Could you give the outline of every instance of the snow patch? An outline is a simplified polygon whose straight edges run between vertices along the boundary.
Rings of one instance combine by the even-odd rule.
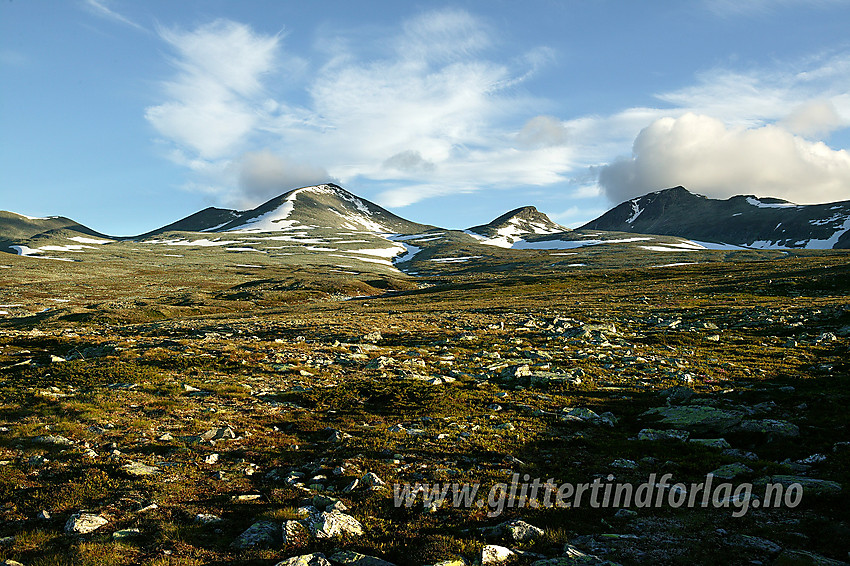
[[[800,206],[792,203],[765,203],[756,198],[752,197],[747,197],[746,202],[751,205],[760,208],[797,208]]]
[[[356,253],[389,258],[394,257],[401,253],[405,252],[407,248],[403,246],[396,246],[389,248],[363,249],[344,250],[348,253]]]
[[[437,263],[454,263],[465,262],[472,259],[478,259],[484,256],[461,256],[463,257],[443,258],[437,258],[428,260]]]
[[[85,244],[95,244],[100,245],[114,242],[114,240],[105,239],[106,240],[77,236],[75,237],[71,237],[67,239],[80,243]]]
[[[544,250],[567,249],[573,249],[588,246],[606,244],[612,244],[627,243],[641,241],[650,241],[654,239],[650,237],[631,237],[627,238],[605,240],[597,239],[573,240],[568,241],[562,240],[529,241],[521,240],[516,242],[510,247],[513,249],[533,249]]]
[[[423,248],[416,246],[404,243],[404,245],[406,252],[403,256],[396,257],[394,261],[397,263],[401,263],[409,261],[413,259]]]
[[[624,222],[631,224],[641,215],[644,210],[638,204],[637,198],[636,200],[631,201],[632,211],[632,215]]]
[[[833,249],[842,235],[850,229],[850,217],[848,217],[840,228],[835,231],[831,237],[825,240],[811,239],[806,246],[807,249]]]

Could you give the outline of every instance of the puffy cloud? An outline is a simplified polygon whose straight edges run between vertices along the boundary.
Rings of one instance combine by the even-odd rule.
[[[835,151],[823,143],[805,140],[776,125],[768,125],[756,128],[729,127],[715,118],[689,113],[677,118],[661,118],[642,130],[635,140],[632,157],[620,159],[600,169],[599,182],[609,199],[618,202],[662,188],[682,185],[695,192],[717,198],[726,198],[738,194],[752,194],[777,197],[800,203],[826,202],[850,199],[850,154],[845,150]]]
[[[239,164],[239,186],[241,190],[238,196],[241,206],[255,206],[267,200],[294,188],[325,183],[333,180],[323,168],[299,162],[292,162],[267,150],[246,153]]]
[[[434,163],[424,159],[419,151],[413,150],[406,150],[392,156],[383,163],[384,167],[404,172],[432,171],[435,167]]]
[[[815,100],[796,108],[793,112],[780,123],[793,133],[808,137],[814,137],[827,135],[833,131],[845,127],[847,124],[838,113],[831,100]]]
[[[529,148],[553,146],[557,146],[566,143],[568,136],[567,128],[563,125],[562,121],[554,117],[541,115],[528,120],[517,135],[517,143],[522,147]]]

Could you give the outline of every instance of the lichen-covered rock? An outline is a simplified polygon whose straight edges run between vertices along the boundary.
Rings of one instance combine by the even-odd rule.
[[[667,430],[661,430],[646,428],[639,431],[637,438],[641,441],[656,441],[671,440],[684,442],[688,439],[689,435],[688,431],[675,429]]]
[[[279,562],[274,566],[331,566],[331,564],[322,553],[315,553],[311,554],[308,554],[290,557]]]
[[[729,464],[720,467],[711,472],[711,474],[718,478],[727,479],[733,479],[739,475],[752,472],[752,469],[738,462]]]
[[[343,535],[352,535],[359,536],[363,534],[363,527],[355,518],[351,516],[338,511],[314,513],[303,520],[311,536],[318,538],[330,538]]]
[[[120,467],[128,474],[135,477],[142,477],[160,474],[160,469],[154,466],[150,466],[140,462],[133,461]]]
[[[504,562],[517,555],[516,553],[506,547],[498,545],[485,545],[482,550],[481,559],[482,566]]]
[[[848,566],[848,563],[825,557],[821,555],[806,551],[786,549],[779,555],[773,565],[776,566]]]
[[[301,546],[305,544],[310,536],[307,528],[302,522],[293,520],[288,520],[282,523],[282,541],[283,545],[292,546]]]
[[[737,426],[737,430],[744,432],[765,434],[769,435],[787,437],[798,437],[800,433],[798,425],[785,421],[772,419],[763,419],[761,420],[744,420]]]
[[[755,483],[761,485],[765,483],[782,484],[786,489],[793,484],[800,484],[803,490],[804,494],[823,495],[838,495],[842,490],[842,485],[837,482],[801,476],[791,475],[775,475],[768,478],[764,478]]]
[[[84,512],[80,512],[70,516],[65,525],[64,529],[66,533],[73,534],[86,534],[94,531],[107,524],[108,520],[98,515]]]
[[[659,407],[646,411],[643,416],[657,415],[663,418],[659,421],[670,426],[684,429],[694,433],[722,433],[730,430],[742,421],[743,412],[723,410],[708,406],[677,405],[669,407]]]
[[[509,540],[520,543],[533,541],[541,537],[544,533],[543,529],[537,527],[519,519],[515,519],[499,525]]]
[[[278,542],[280,537],[280,526],[276,523],[269,521],[261,521],[254,524],[237,537],[230,545],[236,549],[243,549],[255,547],[262,548],[267,548],[275,546]]]
[[[329,559],[331,562],[345,566],[396,566],[394,563],[375,557],[348,550],[334,553]]]

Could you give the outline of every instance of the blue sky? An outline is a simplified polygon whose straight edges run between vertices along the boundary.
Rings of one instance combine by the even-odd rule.
[[[557,1],[373,2],[279,2],[82,0],[61,2],[15,0],[0,5],[0,208],[35,216],[62,214],[108,234],[121,235],[145,232],[210,205],[246,209],[292,188],[331,180],[408,218],[456,229],[486,222],[512,208],[532,204],[566,226],[576,226],[631,197],[678,184],[719,199],[740,193],[779,197],[802,203],[850,200],[850,0]]]

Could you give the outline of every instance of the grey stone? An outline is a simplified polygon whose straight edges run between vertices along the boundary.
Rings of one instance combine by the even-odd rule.
[[[778,483],[783,485],[786,489],[790,486],[796,483],[800,484],[804,490],[804,494],[823,495],[835,495],[841,493],[842,489],[842,485],[837,482],[826,480],[811,478],[805,476],[785,475],[774,475],[766,480],[762,479],[757,483]]]
[[[722,449],[726,449],[731,448],[731,444],[723,438],[707,439],[693,439],[693,438],[688,441],[694,443],[710,448]]]
[[[676,405],[684,403],[691,399],[695,393],[691,388],[682,386],[673,386],[659,392],[660,396],[665,399],[668,405]]]
[[[769,540],[763,538],[747,535],[738,534],[730,536],[725,542],[728,545],[773,555],[778,554],[781,550],[781,546]]]
[[[688,430],[693,433],[703,434],[710,433],[722,433],[732,429],[736,425],[740,423],[743,417],[743,413],[736,411],[727,411],[708,406],[680,406],[662,407],[651,409],[643,414],[643,416],[657,415],[662,417],[661,422],[671,426]]]
[[[508,560],[515,556],[514,552],[508,548],[498,545],[486,545],[482,548],[481,561],[482,566],[485,566],[489,564],[497,564]]]
[[[86,534],[94,531],[107,524],[108,520],[98,515],[84,512],[80,512],[70,516],[64,527],[65,532],[71,534]]]
[[[848,563],[832,559],[810,552],[798,550],[794,550],[786,549],[779,555],[773,565],[776,566],[848,566]]]
[[[293,520],[288,520],[282,523],[282,544],[287,545],[296,546],[305,543],[309,537],[309,533],[306,526],[302,522]]]
[[[317,538],[331,538],[337,536],[348,534],[358,536],[363,534],[363,527],[355,518],[351,516],[338,511],[312,513],[304,520],[307,528],[311,535]]]
[[[738,425],[737,430],[744,432],[766,434],[775,436],[790,437],[796,437],[800,435],[799,427],[792,423],[786,421],[771,419],[763,419],[761,420],[747,420],[743,421]]]
[[[238,536],[230,545],[236,549],[245,549],[254,547],[261,548],[269,548],[277,545],[281,534],[281,528],[277,523],[269,521],[261,521],[255,523]]]
[[[331,562],[345,566],[396,566],[394,563],[378,558],[349,550],[334,553],[328,558]]]
[[[73,446],[74,442],[66,437],[58,435],[48,435],[46,436],[40,436],[33,438],[33,442],[39,444],[46,444],[56,446]]]
[[[360,478],[361,482],[368,487],[372,488],[379,487],[384,487],[386,484],[381,478],[372,472],[368,472]]]
[[[330,562],[326,559],[324,554],[320,553],[315,553],[311,554],[308,554],[290,557],[279,562],[274,566],[331,566]]]
[[[669,430],[661,430],[646,428],[648,429],[642,429],[638,434],[637,439],[641,441],[655,441],[672,440],[685,442],[688,439],[689,433],[684,430],[673,429]]]
[[[135,538],[141,535],[140,529],[136,528],[130,528],[113,532],[112,535],[113,540],[126,540]]]
[[[236,435],[232,428],[228,427],[220,427],[211,429],[201,435],[201,440],[207,441],[214,440],[235,439]]]
[[[753,470],[742,464],[737,462],[730,464],[724,465],[711,472],[715,477],[725,479],[731,479],[736,477],[739,475],[752,472]]]
[[[509,540],[519,543],[528,542],[538,539],[544,535],[544,530],[519,519],[515,519],[499,525]]]

